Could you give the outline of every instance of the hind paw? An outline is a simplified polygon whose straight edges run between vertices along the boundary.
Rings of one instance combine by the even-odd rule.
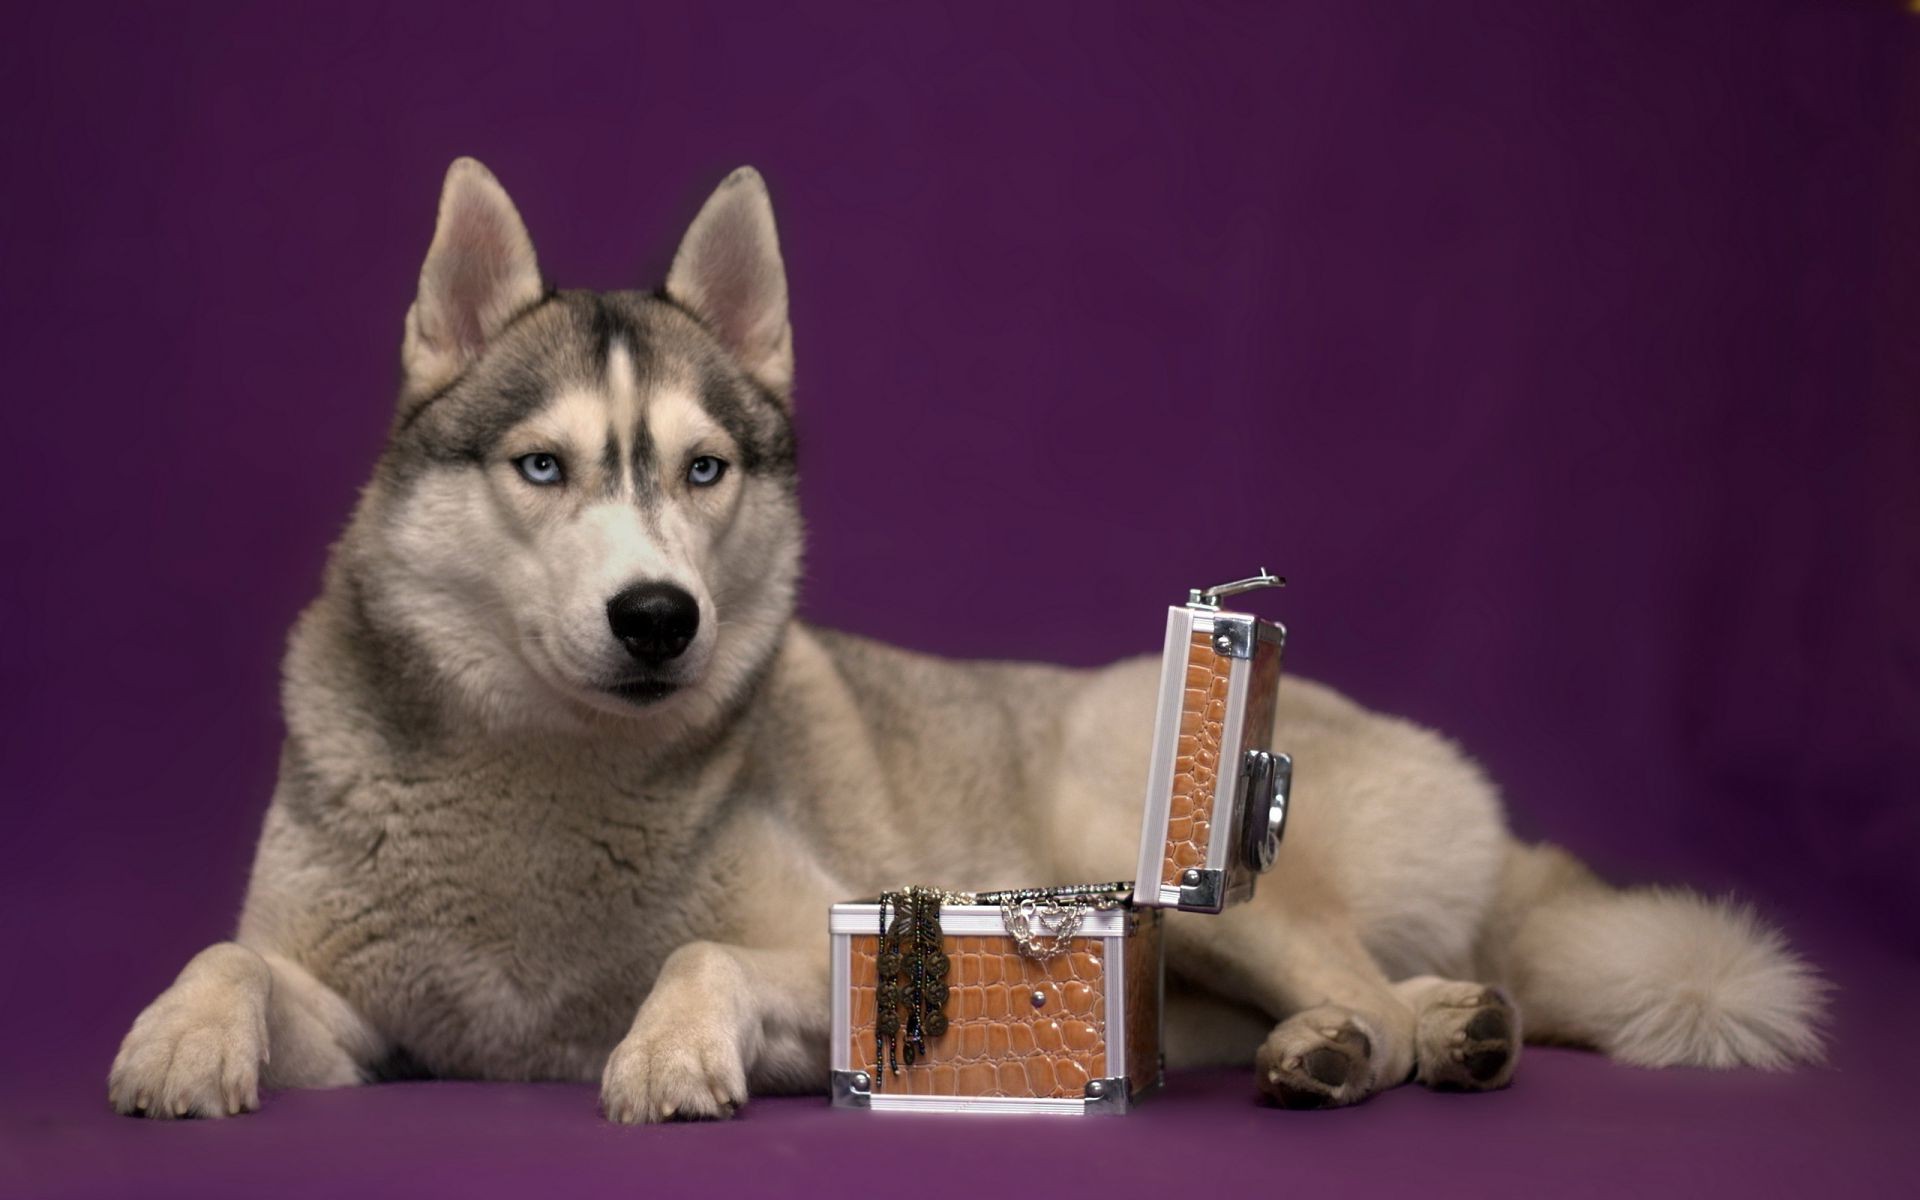
[[[1336,1107],[1356,1103],[1372,1090],[1374,1042],[1350,1011],[1328,1006],[1303,1011],[1277,1026],[1256,1054],[1256,1071],[1260,1089],[1277,1104],[1292,1109]]]
[[[1519,1014],[1506,994],[1498,988],[1458,982],[1433,990],[1419,1010],[1416,1042],[1417,1076],[1422,1085],[1441,1090],[1490,1090],[1507,1086],[1516,1067],[1521,1043]]]

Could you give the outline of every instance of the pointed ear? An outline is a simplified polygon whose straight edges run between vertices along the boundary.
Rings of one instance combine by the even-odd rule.
[[[753,377],[783,399],[789,396],[794,368],[786,280],[770,199],[762,177],[752,167],[742,167],[728,176],[707,201],[685,235],[674,258],[665,289],[669,296],[699,316]]]
[[[439,388],[464,372],[514,316],[541,299],[544,290],[531,240],[510,198],[489,170],[471,158],[459,158],[451,164],[443,186],[436,229],[421,272],[417,298],[408,313],[402,353],[407,393],[418,394]]]

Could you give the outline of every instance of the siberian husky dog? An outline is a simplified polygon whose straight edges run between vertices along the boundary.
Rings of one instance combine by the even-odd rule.
[[[406,1070],[444,1077],[598,1081],[602,1111],[617,1123],[725,1116],[755,1093],[823,1091],[828,1083],[828,904],[912,881],[978,887],[1130,877],[1153,723],[1158,661],[1144,658],[1097,670],[938,659],[798,623],[793,614],[803,537],[796,493],[788,291],[767,189],[751,168],[727,177],[691,223],[661,290],[601,293],[549,289],[515,205],[487,169],[465,158],[451,166],[402,344],[403,380],[388,444],[287,650],[283,695],[287,737],[236,937],[203,950],[134,1022],[109,1073],[115,1109],[162,1118],[245,1113],[265,1088],[348,1086]],[[1510,838],[1494,788],[1449,741],[1296,678],[1280,686],[1278,741],[1298,762],[1292,828],[1254,900],[1219,916],[1169,918],[1169,1063],[1250,1062],[1257,1086],[1284,1106],[1343,1106],[1406,1081],[1467,1091],[1504,1085],[1527,1039],[1591,1045],[1629,1064],[1778,1067],[1819,1055],[1820,980],[1751,912],[1676,890],[1614,890],[1560,850]]]

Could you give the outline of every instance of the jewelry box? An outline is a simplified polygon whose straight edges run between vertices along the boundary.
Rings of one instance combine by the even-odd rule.
[[[992,1113],[1117,1114],[1161,1082],[1162,913],[1128,904],[1125,883],[973,895],[915,888],[871,902],[835,904],[830,915],[833,990],[832,1103],[839,1107],[884,1110]]]

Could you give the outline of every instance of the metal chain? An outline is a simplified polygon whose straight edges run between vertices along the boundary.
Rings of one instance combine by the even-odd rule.
[[[938,896],[940,904],[999,905],[1005,929],[1022,955],[1043,962],[1064,954],[1090,910],[1109,910],[1130,902],[1133,890],[1131,882],[1122,881],[1103,884],[1084,884],[971,893],[909,887],[888,895]]]
[[[1132,898],[1133,886],[1130,881],[1100,884],[1082,884],[974,893],[949,894],[964,897],[960,902],[989,905],[1030,900],[1049,900],[1054,901],[1086,899],[1092,907],[1104,910],[1124,905]]]
[[[1016,904],[1010,901],[1001,904],[1003,924],[1020,953],[1035,960],[1046,961],[1057,957],[1066,951],[1091,906],[1082,904],[1064,904],[1030,899]]]

